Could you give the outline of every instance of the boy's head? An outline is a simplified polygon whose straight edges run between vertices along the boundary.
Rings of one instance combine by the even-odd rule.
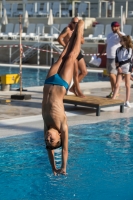
[[[51,128],[48,130],[47,131],[45,134],[45,137],[46,149],[52,150],[57,148],[61,147],[61,133],[59,133],[59,131],[55,129]]]

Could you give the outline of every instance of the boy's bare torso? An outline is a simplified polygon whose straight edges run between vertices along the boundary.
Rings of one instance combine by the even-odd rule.
[[[66,92],[66,89],[61,86],[53,85],[45,85],[44,88],[44,94],[42,106],[42,113],[45,124],[47,128],[51,127],[57,129],[59,131],[61,131],[61,128],[62,124],[66,119],[65,111],[64,110],[63,99]]]

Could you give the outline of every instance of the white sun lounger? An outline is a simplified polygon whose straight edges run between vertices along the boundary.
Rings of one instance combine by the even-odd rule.
[[[36,29],[35,35],[36,34],[37,36],[39,32],[39,35],[44,35],[45,31],[45,27],[44,24],[37,24]]]
[[[6,24],[5,31],[5,33],[1,33],[0,38],[4,39],[8,39],[8,35],[10,35],[13,33],[13,29],[14,25],[13,23],[8,23],[10,24]],[[10,33],[11,34],[9,34],[9,33]]]
[[[94,28],[94,33],[89,35],[88,37],[84,37],[85,40],[99,40],[103,38],[104,26],[103,24],[99,24],[95,26],[97,27]]]
[[[132,29],[132,25],[128,25],[126,24],[124,25],[123,26],[123,31],[126,35],[130,35],[131,37]]]
[[[13,3],[12,6],[11,12],[11,16],[18,16],[19,15],[18,8],[18,4],[17,3]]]
[[[44,2],[43,9],[44,10],[40,10],[37,14],[37,15],[42,16],[48,16],[50,8],[50,6],[49,2]],[[40,6],[40,8],[41,8],[41,7]]]
[[[81,16],[81,17],[86,15],[87,7],[87,3],[81,2],[78,7],[78,15]]]
[[[53,2],[52,10],[53,12],[53,16],[59,16],[59,10],[60,2]]]
[[[36,34],[35,33],[35,29],[36,25],[34,23],[30,23],[32,24],[28,24],[30,25],[28,26],[26,35],[22,38],[26,39],[35,39]]]
[[[64,28],[68,26],[68,24],[61,24],[60,27],[60,32],[62,32]]]
[[[4,7],[6,10],[6,12],[7,16],[11,16],[11,4],[9,3],[5,3]]]

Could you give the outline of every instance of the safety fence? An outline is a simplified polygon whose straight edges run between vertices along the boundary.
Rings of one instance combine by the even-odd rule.
[[[22,46],[18,45],[0,45],[0,48],[9,48],[16,47],[16,48],[20,46],[21,53],[25,53],[23,51],[23,47],[35,50],[40,50],[41,51],[50,53],[55,54],[60,54],[62,53],[58,52],[51,50],[53,51],[49,50],[43,49],[35,47],[33,47],[25,45],[20,45]],[[81,53],[85,56],[92,56],[97,55],[95,56],[101,55],[98,53]],[[103,55],[106,55],[106,53],[101,54]]]

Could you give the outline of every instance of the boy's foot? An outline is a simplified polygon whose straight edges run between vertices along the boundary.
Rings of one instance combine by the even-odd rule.
[[[110,94],[105,97],[107,98],[112,98],[113,96],[113,92],[110,93]]]
[[[80,35],[83,35],[84,31],[84,21],[83,20],[79,20],[78,24],[77,25],[77,32],[82,34]]]
[[[129,102],[130,101],[126,101],[124,105],[126,107],[131,108],[131,106]]]

